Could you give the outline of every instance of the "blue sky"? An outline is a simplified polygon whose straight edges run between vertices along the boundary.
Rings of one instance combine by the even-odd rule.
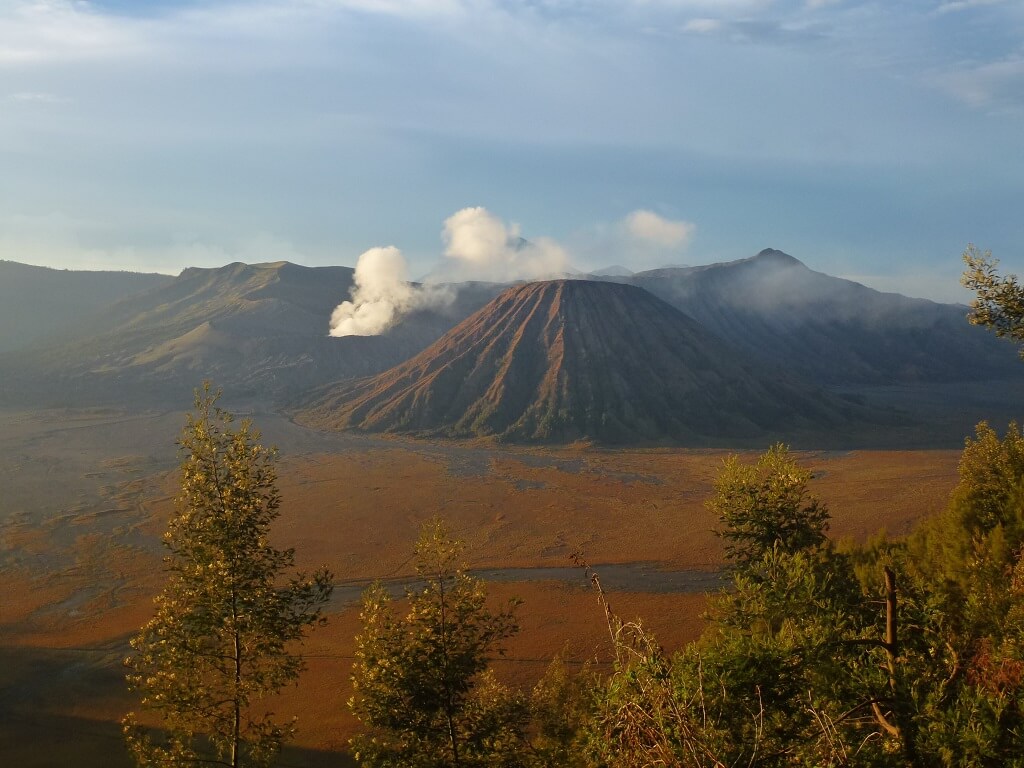
[[[969,241],[994,252],[1008,271],[1024,272],[1024,4],[1013,0],[889,0],[248,0],[244,2],[0,0],[0,258],[61,267],[177,271],[186,266],[286,259],[305,264],[352,264],[371,246],[398,246],[417,275],[429,270],[443,252],[442,226],[458,210],[481,205],[529,239],[549,238],[580,268],[620,263],[632,269],[743,258],[769,246],[787,251],[814,268],[907,294],[966,301],[958,285],[959,255]],[[637,211],[654,214],[657,231],[631,226]]]

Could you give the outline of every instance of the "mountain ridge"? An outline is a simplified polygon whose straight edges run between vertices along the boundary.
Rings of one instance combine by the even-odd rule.
[[[380,373],[415,356],[509,286],[491,283],[454,284],[454,302],[448,307],[420,310],[402,318],[382,336],[329,338],[326,329],[332,308],[349,297],[353,271],[346,267],[306,267],[281,261],[249,265],[238,262],[216,268],[189,268],[176,277],[156,276],[157,284],[109,291],[107,305],[69,313],[56,335],[0,354],[0,404],[49,406],[131,404],[148,408],[188,403],[193,388],[209,378],[230,392],[272,408],[291,407],[322,387]],[[930,414],[948,426],[940,444],[959,443],[977,418],[1021,419],[1012,396],[1024,372],[1012,345],[966,323],[964,307],[882,293],[854,282],[816,272],[781,251],[766,249],[750,258],[713,265],[664,268],[624,278],[600,277],[593,279],[642,287],[691,317],[749,363],[780,371],[805,386],[850,394],[878,406],[915,410],[918,403],[929,403]],[[31,296],[35,305],[46,306],[46,296]]]
[[[0,398],[9,401],[108,403],[125,399],[156,403],[186,399],[205,378],[242,394],[280,403],[328,381],[378,372],[413,355],[471,310],[454,305],[455,318],[440,312],[422,311],[381,337],[328,337],[330,311],[350,294],[354,271],[347,267],[306,267],[281,261],[252,265],[237,262],[217,268],[188,268],[169,282],[129,295],[80,320],[70,336],[52,345],[0,354]],[[461,300],[471,303],[480,288],[468,288]]]
[[[0,259],[0,353],[56,340],[75,332],[82,319],[92,315],[123,296],[141,292],[153,287],[173,282],[172,276],[153,273],[114,271],[63,270]]]
[[[864,423],[880,416],[843,399],[812,389],[745,360],[695,321],[639,287],[607,281],[555,280],[513,286],[412,359],[381,374],[320,392],[317,403],[299,414],[300,420],[314,426],[461,438],[488,437],[514,442],[699,443],[726,438],[740,439]]]

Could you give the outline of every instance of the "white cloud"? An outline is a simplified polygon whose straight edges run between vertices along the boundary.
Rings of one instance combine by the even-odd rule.
[[[719,14],[732,15],[739,13],[746,14],[772,5],[775,0],[632,0],[633,5],[644,8],[664,9],[682,11],[713,11]]]
[[[670,219],[646,209],[637,209],[620,219],[610,222],[601,222],[575,232],[570,238],[573,266],[584,271],[598,270],[615,264],[636,271],[663,266],[668,263],[678,264],[682,253],[688,246],[697,228],[694,222]]]
[[[953,0],[955,1],[942,3],[935,11],[940,14],[963,11],[982,6],[1002,4],[1006,0]]]
[[[145,32],[144,22],[113,17],[94,11],[88,3],[65,0],[17,0],[0,5],[0,66],[15,66],[84,59],[107,59],[144,52],[153,42]]]
[[[70,100],[52,93],[44,92],[16,92],[8,95],[8,100],[16,102],[40,104],[56,104],[68,102]]]
[[[459,14],[468,10],[472,5],[464,0],[313,0],[312,5],[329,8],[340,8],[369,13],[407,17],[449,16]]]
[[[541,279],[564,274],[569,267],[569,259],[565,249],[552,239],[542,237],[526,240],[521,237],[519,225],[506,223],[483,207],[470,207],[458,211],[445,221],[442,236],[446,246],[444,259],[432,277],[437,280],[479,280],[501,282],[526,279]]]
[[[628,233],[634,238],[656,246],[677,248],[685,245],[690,240],[697,226],[689,221],[667,219],[651,211],[640,209],[632,212],[625,217],[624,224]]]
[[[1024,107],[1024,55],[1015,54],[998,61],[974,64],[965,64],[952,71],[945,72],[934,78],[938,85],[966,104],[975,107],[985,107],[1006,108],[1012,111],[1021,111]]]
[[[683,26],[682,31],[687,33],[706,34],[718,31],[722,28],[722,20],[709,18],[696,18],[690,20]]]

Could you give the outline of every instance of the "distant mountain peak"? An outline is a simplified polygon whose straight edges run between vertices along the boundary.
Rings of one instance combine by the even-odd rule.
[[[759,252],[756,256],[752,257],[751,261],[763,261],[774,262],[782,264],[791,264],[804,266],[802,262],[796,258],[782,251],[772,248],[765,248]]]

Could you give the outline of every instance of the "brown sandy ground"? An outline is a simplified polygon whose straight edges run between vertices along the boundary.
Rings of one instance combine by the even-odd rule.
[[[285,503],[275,531],[280,545],[295,546],[300,566],[329,565],[339,582],[327,624],[306,642],[309,668],[298,687],[288,690],[274,706],[278,713],[300,715],[298,747],[283,761],[289,765],[335,765],[354,724],[345,711],[353,638],[358,629],[357,592],[375,577],[400,582],[411,574],[410,554],[420,522],[439,513],[466,542],[469,567],[498,572],[490,588],[496,599],[519,596],[522,630],[495,665],[501,677],[525,686],[536,680],[559,650],[571,661],[607,661],[609,648],[603,614],[580,571],[529,571],[533,568],[569,569],[569,554],[578,548],[600,569],[614,609],[627,620],[640,615],[666,648],[674,648],[699,635],[705,596],[699,591],[664,591],[645,577],[653,569],[707,573],[720,565],[721,549],[711,530],[715,522],[703,506],[727,451],[535,449],[439,444],[307,433],[279,418],[258,416],[269,441],[281,445],[280,484]],[[127,649],[126,640],[150,615],[151,598],[162,586],[160,535],[173,508],[175,454],[173,443],[182,422],[181,414],[103,412],[0,413],[0,725],[0,765],[126,765],[115,722],[133,705],[124,690],[120,661]],[[920,518],[941,508],[956,480],[957,451],[799,453],[816,474],[813,490],[830,504],[833,535],[863,539],[881,528],[902,535]]]

